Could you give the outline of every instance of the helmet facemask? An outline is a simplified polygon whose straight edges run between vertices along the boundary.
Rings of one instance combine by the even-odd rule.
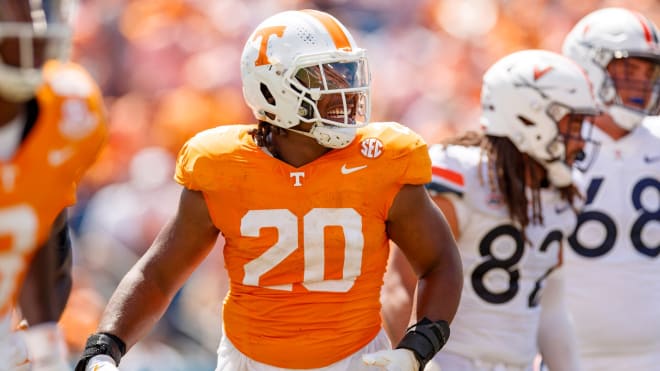
[[[344,60],[336,55],[332,55],[325,58],[313,55],[303,56],[296,61],[297,69],[285,72],[285,80],[291,89],[297,97],[297,117],[300,122],[313,124],[308,132],[295,129],[291,130],[313,137],[323,146],[331,148],[343,148],[352,142],[357,128],[364,126],[369,122],[370,106],[369,77],[367,62],[365,56],[360,53],[356,56]]]
[[[557,135],[547,144],[546,149],[547,157],[543,156],[541,158],[534,156],[546,169],[548,173],[548,178],[552,184],[558,187],[564,187],[571,184],[571,169],[574,163],[581,160],[585,157],[584,152],[585,144],[591,142],[592,122],[597,112],[592,109],[573,109],[560,103],[553,103],[548,106],[546,113],[556,124],[557,128]]]
[[[616,53],[606,67],[608,77],[605,81],[605,86],[600,90],[604,93],[602,97],[606,104],[628,110],[642,118],[646,116],[652,116],[660,114],[660,57],[634,57],[621,53]]]
[[[65,60],[68,56],[70,47],[71,31],[69,20],[73,4],[71,0],[43,0],[39,1],[17,1],[3,2],[0,6],[0,95],[7,100],[21,102],[31,98],[42,81],[42,74],[41,69],[46,61],[53,59]]]

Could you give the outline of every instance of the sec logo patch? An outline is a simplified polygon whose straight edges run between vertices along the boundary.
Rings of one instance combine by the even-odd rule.
[[[383,143],[379,139],[375,138],[366,138],[361,143],[361,153],[364,157],[373,159],[378,157],[382,155],[383,151]]]

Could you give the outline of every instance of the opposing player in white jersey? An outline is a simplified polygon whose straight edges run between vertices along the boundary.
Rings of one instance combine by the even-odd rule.
[[[581,131],[584,120],[598,113],[585,73],[575,63],[556,53],[538,50],[526,50],[506,56],[491,67],[484,76],[481,96],[483,133],[471,132],[430,147],[433,176],[429,189],[450,223],[462,257],[464,282],[461,300],[448,343],[432,362],[443,370],[462,371],[491,370],[529,370],[537,351],[537,337],[542,352],[553,370],[574,371],[580,369],[574,351],[574,337],[563,301],[563,287],[560,269],[563,236],[571,231],[575,222],[574,202],[577,198],[571,179],[570,165],[581,152],[584,142]],[[401,297],[385,297],[384,316],[395,339],[403,333]],[[387,282],[406,281],[406,268],[395,254],[392,267],[399,276]],[[412,292],[399,287],[385,291],[391,293]]]
[[[564,40],[563,53],[573,59],[585,69],[594,87],[595,95],[606,114],[596,118],[593,139],[601,144],[595,151],[586,150],[587,157],[576,164],[575,184],[586,195],[586,204],[573,233],[568,236],[569,245],[565,257],[568,306],[574,320],[582,363],[586,370],[660,370],[660,121],[649,116],[660,114],[660,51],[658,43],[659,31],[650,20],[639,13],[620,8],[607,8],[591,12],[576,24]]]

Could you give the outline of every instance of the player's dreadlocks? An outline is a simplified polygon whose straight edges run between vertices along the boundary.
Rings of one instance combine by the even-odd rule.
[[[259,121],[258,127],[253,129],[248,132],[258,146],[266,148],[275,158],[279,158],[279,154],[277,149],[272,140],[272,135],[286,135],[286,130],[270,124],[270,123],[263,121]]]
[[[542,206],[540,196],[540,189],[549,185],[547,178],[539,176],[545,172],[535,170],[542,166],[526,154],[520,152],[508,138],[486,135],[469,130],[465,134],[440,142],[445,145],[478,146],[488,159],[488,167],[487,178],[488,186],[491,191],[500,193],[503,201],[507,206],[510,218],[519,224],[524,238],[525,236],[525,228],[530,224],[543,224]],[[575,212],[574,201],[580,195],[574,185],[558,189],[563,200],[567,200]],[[527,199],[527,187],[531,192],[531,200]],[[484,180],[480,171],[479,173],[483,185]]]

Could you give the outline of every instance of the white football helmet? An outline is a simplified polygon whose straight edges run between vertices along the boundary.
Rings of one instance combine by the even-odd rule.
[[[312,10],[282,12],[270,17],[261,23],[247,40],[241,58],[241,73],[244,98],[257,119],[285,129],[293,130],[316,139],[320,145],[332,148],[342,148],[351,143],[355,136],[356,129],[369,123],[370,107],[370,77],[365,50],[358,47],[348,30],[334,17],[324,12]],[[309,132],[291,129],[302,122],[313,123]],[[322,99],[325,103],[320,110],[319,103]]]
[[[566,142],[569,138],[569,133],[561,133],[557,125],[566,115],[593,116],[599,113],[592,93],[590,84],[584,72],[576,63],[565,57],[553,52],[538,50],[526,50],[511,54],[497,61],[484,75],[481,96],[482,111],[481,122],[485,129],[485,134],[509,138],[519,151],[528,154],[546,168],[550,182],[558,187],[563,187],[571,184],[571,168],[566,162]]]
[[[660,50],[658,44],[659,32],[656,26],[647,18],[636,12],[621,8],[606,8],[592,12],[580,20],[565,38],[562,49],[563,54],[573,59],[584,68],[593,84],[596,97],[603,109],[607,111],[617,124],[627,130],[631,130],[639,124],[645,116],[660,114]],[[655,73],[645,81],[636,81],[614,80],[606,68],[614,59],[639,58],[655,66]],[[617,89],[625,84],[629,86],[637,86],[641,95],[638,99],[640,103],[637,107],[625,104]]]
[[[70,18],[75,4],[75,0],[2,0],[0,4],[0,95],[5,99],[16,102],[22,102],[31,98],[42,81],[42,73],[41,68],[48,59],[66,59],[69,53],[71,36]]]

